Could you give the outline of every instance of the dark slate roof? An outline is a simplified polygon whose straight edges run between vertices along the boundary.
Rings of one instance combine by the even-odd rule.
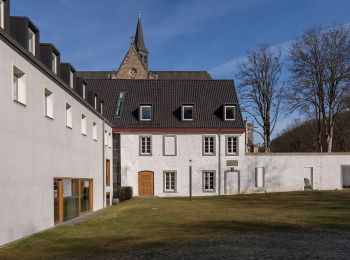
[[[148,53],[148,51],[146,47],[145,46],[144,38],[143,33],[141,21],[140,15],[138,19],[137,27],[135,35],[134,43],[138,51],[140,50]]]
[[[96,92],[104,101],[104,114],[113,124],[115,128],[244,128],[244,125],[233,82],[228,80],[87,80],[88,87]],[[139,106],[143,104],[151,104],[153,108],[153,121],[147,122],[138,120]],[[234,121],[223,121],[223,108],[224,104],[237,104],[237,119]],[[195,108],[194,113],[194,121],[181,121],[181,104],[194,104]],[[115,111],[118,95],[120,91],[127,91],[123,114],[121,118],[115,118]]]
[[[111,74],[113,74],[116,72],[112,71],[77,71],[76,74],[76,76],[81,78],[88,79],[109,79]]]
[[[158,79],[163,80],[211,80],[212,78],[208,72],[206,71],[151,71],[150,74],[153,75],[158,75]]]

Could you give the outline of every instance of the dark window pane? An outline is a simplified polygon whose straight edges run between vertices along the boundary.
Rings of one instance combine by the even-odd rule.
[[[193,107],[184,107],[183,110],[183,114],[184,112],[183,118],[186,120],[192,120],[193,118]]]
[[[226,107],[226,114],[225,118],[231,120],[235,119],[235,107]]]

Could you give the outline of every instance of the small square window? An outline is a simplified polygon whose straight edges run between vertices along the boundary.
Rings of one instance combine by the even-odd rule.
[[[151,121],[152,119],[152,106],[150,105],[141,105],[140,108],[140,120],[143,121]]]
[[[97,125],[94,121],[92,128],[93,138],[93,140],[97,141],[97,134],[98,136],[97,129]]]
[[[151,146],[151,137],[140,137],[140,155],[151,155],[152,151]]]
[[[81,122],[81,132],[85,137],[87,134],[87,120],[85,115],[83,114],[82,113]]]
[[[182,108],[182,120],[185,121],[192,121],[194,117],[194,106],[192,105],[183,105]]]
[[[228,121],[232,121],[236,119],[236,106],[230,105],[231,106],[226,105],[225,108],[225,113],[224,111],[225,116],[225,120]]]
[[[35,33],[30,29],[28,29],[28,50],[31,54],[35,55],[35,43],[36,45],[35,38]]]
[[[165,171],[164,174],[164,192],[176,192],[176,171]]]
[[[216,191],[215,190],[215,172],[213,171],[204,171],[203,174],[203,191],[210,192]]]
[[[24,73],[15,67],[13,69],[13,100],[24,105],[26,105],[26,77]]]
[[[72,115],[72,108],[70,104],[66,103],[66,125],[68,128],[72,128],[72,124],[73,120]]]
[[[45,116],[49,118],[53,119],[53,93],[49,90],[45,88],[44,95],[45,100],[44,104],[45,108]]]

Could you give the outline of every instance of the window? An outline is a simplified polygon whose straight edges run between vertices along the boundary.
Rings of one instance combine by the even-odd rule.
[[[83,83],[83,87],[82,91],[83,99],[86,99],[86,85],[87,84]]]
[[[215,137],[213,136],[205,137],[203,137],[203,155],[215,155]]]
[[[20,103],[24,105],[26,104],[26,77],[24,73],[15,67],[13,69],[13,100]]]
[[[95,94],[94,101],[94,108],[97,109],[97,97]]]
[[[163,136],[163,155],[166,156],[175,156],[177,152],[176,141],[176,136]]]
[[[57,73],[57,55],[53,53],[52,54],[52,70],[56,75]]]
[[[101,101],[100,107],[101,111],[101,116],[103,113],[103,102]]]
[[[263,167],[257,167],[259,168],[255,168],[255,187],[258,188],[264,187],[265,182],[264,179],[265,178],[264,169]]]
[[[224,114],[225,118],[224,118],[226,121],[235,120],[236,116],[236,106],[230,105],[226,105],[225,108]]]
[[[106,160],[106,186],[110,186],[111,181],[109,180],[111,180],[110,169],[110,160]]]
[[[183,105],[182,108],[182,120],[185,121],[192,121],[193,119],[193,112],[194,106],[192,105]]]
[[[120,92],[117,100],[116,106],[115,117],[121,117],[123,112],[125,100],[126,92]]]
[[[152,106],[150,105],[141,105],[140,108],[140,120],[143,121],[151,121],[152,119]]]
[[[238,148],[237,143],[238,145],[238,138],[236,137],[231,136],[227,136],[226,139],[226,155],[237,155],[238,153]]]
[[[93,140],[97,141],[97,125],[94,121],[92,128],[93,138]]]
[[[73,89],[74,87],[74,72],[72,71],[70,71],[70,88]]]
[[[72,128],[72,120],[73,122],[72,115],[72,109],[71,104],[70,106],[67,102],[66,105],[66,125],[68,128]]]
[[[215,172],[213,171],[204,171],[203,174],[203,191],[214,191],[215,189]]]
[[[4,9],[4,1],[2,0],[0,0],[0,26],[3,30],[5,26],[4,23],[5,23],[4,14],[5,16],[4,12],[5,14]]]
[[[140,137],[140,155],[151,155],[151,137]]]
[[[35,54],[35,33],[30,29],[28,29],[28,48],[29,52],[33,54],[34,56]]]
[[[107,146],[108,146],[108,134],[107,130],[105,130],[104,137],[104,145]]]
[[[136,77],[137,75],[137,69],[135,68],[131,68],[129,71],[129,75],[132,77]]]
[[[176,171],[165,171],[164,174],[164,192],[176,192]]]
[[[112,148],[112,135],[113,134],[109,133],[108,142],[108,147],[111,148]]]
[[[44,94],[45,102],[44,100],[45,112],[45,116],[49,118],[53,119],[53,93],[49,90],[45,88]]]
[[[81,120],[81,132],[85,137],[87,134],[87,120],[85,115],[83,114],[82,113]]]

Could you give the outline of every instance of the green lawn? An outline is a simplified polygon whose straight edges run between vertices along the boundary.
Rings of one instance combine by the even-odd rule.
[[[186,198],[133,200],[106,209],[86,220],[73,226],[60,226],[36,235],[7,247],[0,249],[0,259],[22,259],[73,258],[107,258],[114,255],[126,258],[133,258],[133,253],[137,252],[139,256],[152,257],[152,250],[163,247],[170,251],[173,245],[190,244],[196,241],[205,241],[210,244],[210,239],[233,234],[237,236],[249,234],[288,232],[297,232],[306,233],[310,232],[343,233],[350,233],[350,191],[331,191],[315,192],[301,192],[268,194],[194,198],[190,203]]]

